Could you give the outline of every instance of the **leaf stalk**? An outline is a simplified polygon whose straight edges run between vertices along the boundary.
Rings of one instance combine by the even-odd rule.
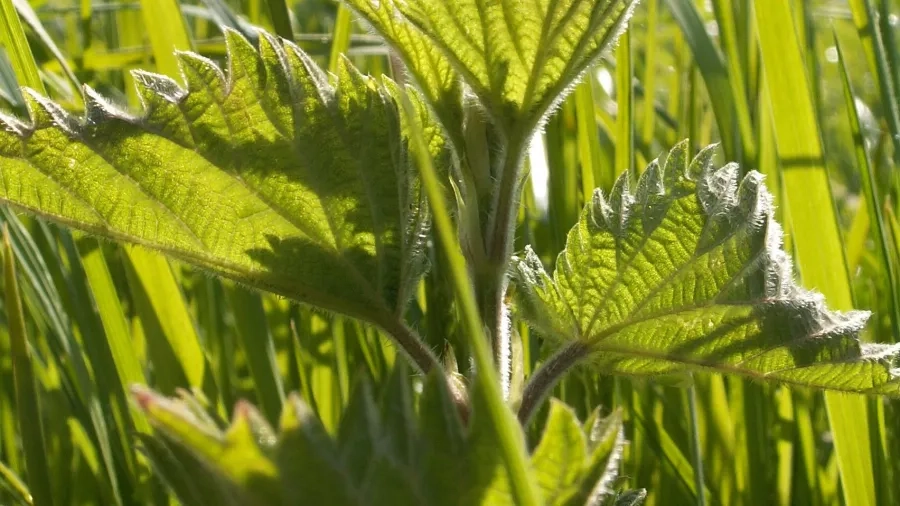
[[[424,341],[411,329],[401,321],[395,319],[395,321],[379,324],[393,339],[404,353],[408,356],[410,360],[422,374],[427,375],[433,370],[440,370],[441,366],[439,361],[432,351],[428,348]]]
[[[530,379],[524,390],[517,416],[522,426],[526,426],[538,408],[566,372],[587,356],[590,349],[588,345],[580,341],[576,341],[563,348],[543,364]]]

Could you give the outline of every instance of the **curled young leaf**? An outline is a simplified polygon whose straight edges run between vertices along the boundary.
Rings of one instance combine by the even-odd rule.
[[[597,191],[568,237],[566,250],[559,255],[554,276],[547,275],[536,256],[530,251],[514,265],[519,312],[549,339],[575,348],[601,371],[618,374],[654,375],[698,368],[819,388],[857,392],[898,395],[898,346],[861,343],[858,337],[870,314],[864,311],[836,312],[828,310],[821,295],[801,289],[792,278],[791,261],[781,247],[782,230],[772,217],[772,202],[759,173],[751,172],[742,178],[735,164],[716,169],[711,166],[712,149],[706,149],[690,162],[685,142],[670,151],[665,164],[651,163],[632,192],[628,174],[621,176],[608,197]]]

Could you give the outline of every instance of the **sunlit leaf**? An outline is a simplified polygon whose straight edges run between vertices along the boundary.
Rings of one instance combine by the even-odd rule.
[[[276,466],[269,454],[275,441],[272,429],[267,426],[262,416],[249,404],[243,403],[236,409],[234,421],[225,433],[207,421],[196,416],[186,404],[161,397],[149,391],[140,389],[135,393],[138,402],[160,434],[162,445],[145,440],[145,449],[150,451],[149,456],[156,457],[157,468],[164,462],[163,476],[170,475],[169,481],[176,485],[175,490],[183,495],[192,487],[198,494],[197,499],[210,494],[209,490],[230,491],[216,495],[222,497],[229,496],[232,503],[238,505],[260,504],[264,501],[277,501],[280,496]],[[181,472],[192,474],[194,479],[175,482],[180,476],[176,475],[175,465]]]
[[[29,122],[0,115],[0,200],[57,222],[113,239],[141,244],[249,285],[380,324],[401,312],[423,267],[420,251],[427,220],[408,157],[401,119],[390,86],[364,76],[343,59],[336,76],[326,75],[306,54],[292,44],[263,35],[258,52],[236,32],[228,31],[228,73],[224,73],[210,61],[190,52],[177,55],[188,89],[163,76],[141,72],[133,74],[145,109],[133,116],[86,89],[85,117],[73,117],[45,98],[28,93]]]
[[[439,119],[450,134],[450,138],[458,142],[462,139],[463,110],[462,103],[463,98],[462,83],[447,57],[430,40],[403,17],[401,8],[403,4],[395,0],[376,1],[366,0],[346,0],[346,4],[371,25],[402,57],[410,73],[426,98],[432,105]]]
[[[587,444],[585,436],[573,410],[557,400],[551,400],[547,424],[542,438],[533,455],[533,461],[538,485],[544,494],[544,499],[554,505],[558,499],[554,493],[563,493],[575,485],[586,462]]]
[[[577,343],[599,371],[622,374],[653,375],[688,369],[705,369],[814,387],[855,392],[898,394],[897,346],[862,343],[857,339],[870,313],[861,311],[842,313],[827,310],[822,296],[795,285],[789,257],[781,249],[781,228],[772,218],[773,205],[759,173],[751,172],[742,179],[735,163],[716,169],[711,166],[712,149],[706,149],[690,162],[684,142],[670,152],[664,165],[655,162],[648,167],[632,192],[628,174],[621,176],[608,197],[597,191],[568,237],[566,250],[558,257],[554,275],[549,277],[532,251],[515,262],[519,311],[543,334],[561,344]]]
[[[440,97],[439,104],[447,103],[442,96],[455,94],[452,70],[443,62],[446,57],[482,102],[497,123],[508,133],[523,127],[527,133],[568,92],[576,79],[597,59],[604,48],[615,39],[636,2],[629,0],[498,1],[464,0],[449,2],[442,0],[350,0],[351,4],[390,41],[404,49],[404,56],[429,97]],[[426,40],[404,23],[411,23],[426,36]]]

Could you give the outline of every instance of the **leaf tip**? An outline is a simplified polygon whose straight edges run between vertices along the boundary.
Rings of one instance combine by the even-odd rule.
[[[133,121],[134,118],[123,110],[117,107],[91,87],[85,84],[81,87],[85,105],[85,118],[88,124],[97,124],[109,119],[115,118],[127,121]]]
[[[187,95],[187,91],[182,88],[175,80],[168,76],[141,70],[132,70],[131,75],[134,81],[136,89],[144,107],[149,107],[158,97],[172,103],[178,103]]]
[[[32,124],[32,128],[37,129],[42,128],[57,127],[64,131],[67,135],[74,136],[78,129],[77,121],[70,114],[63,110],[60,106],[38,92],[30,88],[25,87],[22,89],[25,102]]]

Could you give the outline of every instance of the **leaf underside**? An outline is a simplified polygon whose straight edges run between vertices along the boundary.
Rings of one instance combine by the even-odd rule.
[[[297,46],[263,34],[258,51],[234,31],[227,31],[228,73],[198,54],[178,54],[187,88],[164,76],[135,71],[135,83],[145,109],[138,115],[126,113],[85,88],[85,117],[75,118],[45,98],[27,92],[29,123],[0,115],[0,200],[57,222],[109,238],[140,244],[255,287],[377,323],[400,312],[422,270],[421,250],[427,219],[407,150],[403,123],[395,101],[396,85],[363,76],[344,59],[336,75],[327,75]],[[433,150],[440,151],[440,139],[431,137]]]
[[[540,332],[561,344],[577,342],[587,346],[591,362],[604,372],[632,375],[654,375],[694,369],[704,369],[825,389],[898,395],[898,346],[861,343],[858,337],[870,314],[862,311],[834,312],[826,309],[822,295],[804,290],[793,282],[790,258],[781,249],[782,228],[773,220],[771,198],[759,173],[750,172],[742,179],[735,163],[716,169],[711,164],[713,150],[708,148],[689,161],[686,143],[681,143],[670,152],[664,166],[654,161],[640,178],[635,191],[629,189],[629,174],[621,176],[608,197],[597,191],[567,238],[566,249],[559,255],[553,277],[548,275],[532,250],[514,261],[518,311]]]
[[[521,127],[528,133],[568,91],[575,80],[594,63],[606,46],[615,39],[637,3],[633,0],[579,0],[503,2],[478,0],[348,0],[349,4],[398,50],[425,94],[435,105],[438,115],[453,116],[452,98],[458,91],[456,73],[460,75],[501,128],[509,132]]]

